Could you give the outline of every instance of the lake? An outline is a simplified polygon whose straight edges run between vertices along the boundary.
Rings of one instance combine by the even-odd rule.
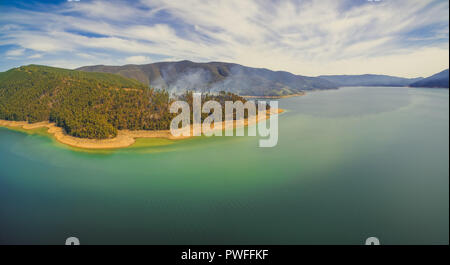
[[[77,236],[83,244],[362,244],[370,236],[378,237],[382,244],[449,244],[449,90],[395,87],[353,87],[336,90],[311,92],[304,96],[280,99],[279,107],[287,110],[279,116],[279,144],[272,148],[258,148],[258,137],[201,137],[175,142],[164,140],[143,141],[135,147],[111,151],[85,152],[64,146],[41,133],[31,134],[0,128],[0,244],[64,244],[66,237]]]

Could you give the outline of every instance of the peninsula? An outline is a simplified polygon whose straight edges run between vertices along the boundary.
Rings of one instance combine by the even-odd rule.
[[[169,105],[173,100],[166,91],[153,89],[135,80],[122,77],[118,75],[105,73],[91,73],[44,66],[31,65],[12,69],[8,71],[0,73],[0,126],[12,128],[21,128],[27,130],[42,128],[47,128],[47,132],[55,137],[61,143],[75,147],[91,149],[105,149],[126,147],[132,145],[136,138],[163,138],[175,140],[189,138],[185,136],[174,137],[169,130],[170,121],[177,114],[169,113]],[[207,95],[203,100],[215,99],[220,102],[227,100],[235,101],[239,100],[245,102],[244,98],[231,93],[220,93],[216,95]],[[281,109],[269,109],[257,115],[256,122],[266,119],[270,115],[281,113]],[[182,97],[189,102],[192,93],[185,93]],[[246,115],[243,126],[252,125]],[[223,121],[222,129],[234,129],[226,128]]]

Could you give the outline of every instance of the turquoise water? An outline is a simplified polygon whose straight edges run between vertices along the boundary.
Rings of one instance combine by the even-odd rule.
[[[258,148],[258,137],[204,137],[187,140],[165,146],[123,149],[111,152],[81,152],[62,146],[47,136],[26,134],[0,127],[0,244],[63,244],[68,236],[77,236],[83,244],[362,244],[368,236],[377,236],[383,244],[449,244],[449,91],[437,89],[362,87],[309,93],[305,96],[281,99],[278,105],[287,111],[279,116],[279,142],[275,148]]]

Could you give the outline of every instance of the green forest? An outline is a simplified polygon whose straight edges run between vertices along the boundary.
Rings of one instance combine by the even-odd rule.
[[[87,72],[35,65],[29,65],[16,68],[0,73],[0,119],[15,121],[27,121],[31,123],[42,121],[55,122],[57,126],[61,127],[70,135],[81,138],[102,139],[115,137],[118,130],[164,130],[169,129],[171,121],[176,114],[169,112],[169,107],[173,100],[183,99],[192,105],[192,92],[187,92],[182,95],[172,97],[164,90],[156,90],[135,80],[122,77],[114,74]],[[203,95],[202,101],[213,99],[219,101],[223,105],[225,100],[240,101],[245,102],[245,99],[234,94],[221,92],[217,95]],[[204,114],[201,119],[207,118],[208,114]]]

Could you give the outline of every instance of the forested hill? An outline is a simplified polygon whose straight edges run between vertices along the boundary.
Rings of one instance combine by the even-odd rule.
[[[135,80],[122,77],[118,75],[105,73],[94,73],[35,65],[30,65],[16,68],[0,73],[0,119],[18,121],[26,121],[30,122],[47,121],[55,122],[57,126],[63,127],[68,134],[76,137],[100,139],[115,137],[119,129],[140,130],[166,130],[170,128],[170,123],[175,115],[169,112],[169,107],[172,100],[167,91],[156,90]],[[217,95],[204,95],[201,101],[218,100],[223,106],[225,100],[246,102],[243,98],[230,93],[221,93]],[[192,104],[192,92],[176,96]],[[206,118],[208,114],[203,114],[202,119]]]
[[[86,138],[109,138],[117,135],[117,129],[155,129],[168,128],[171,118],[168,112],[169,95],[165,92],[161,92],[150,89],[137,81],[116,75],[103,73],[92,73],[35,65],[30,65],[16,68],[0,73],[0,119],[31,122],[46,121],[56,122],[58,126],[63,127],[69,135]]]

